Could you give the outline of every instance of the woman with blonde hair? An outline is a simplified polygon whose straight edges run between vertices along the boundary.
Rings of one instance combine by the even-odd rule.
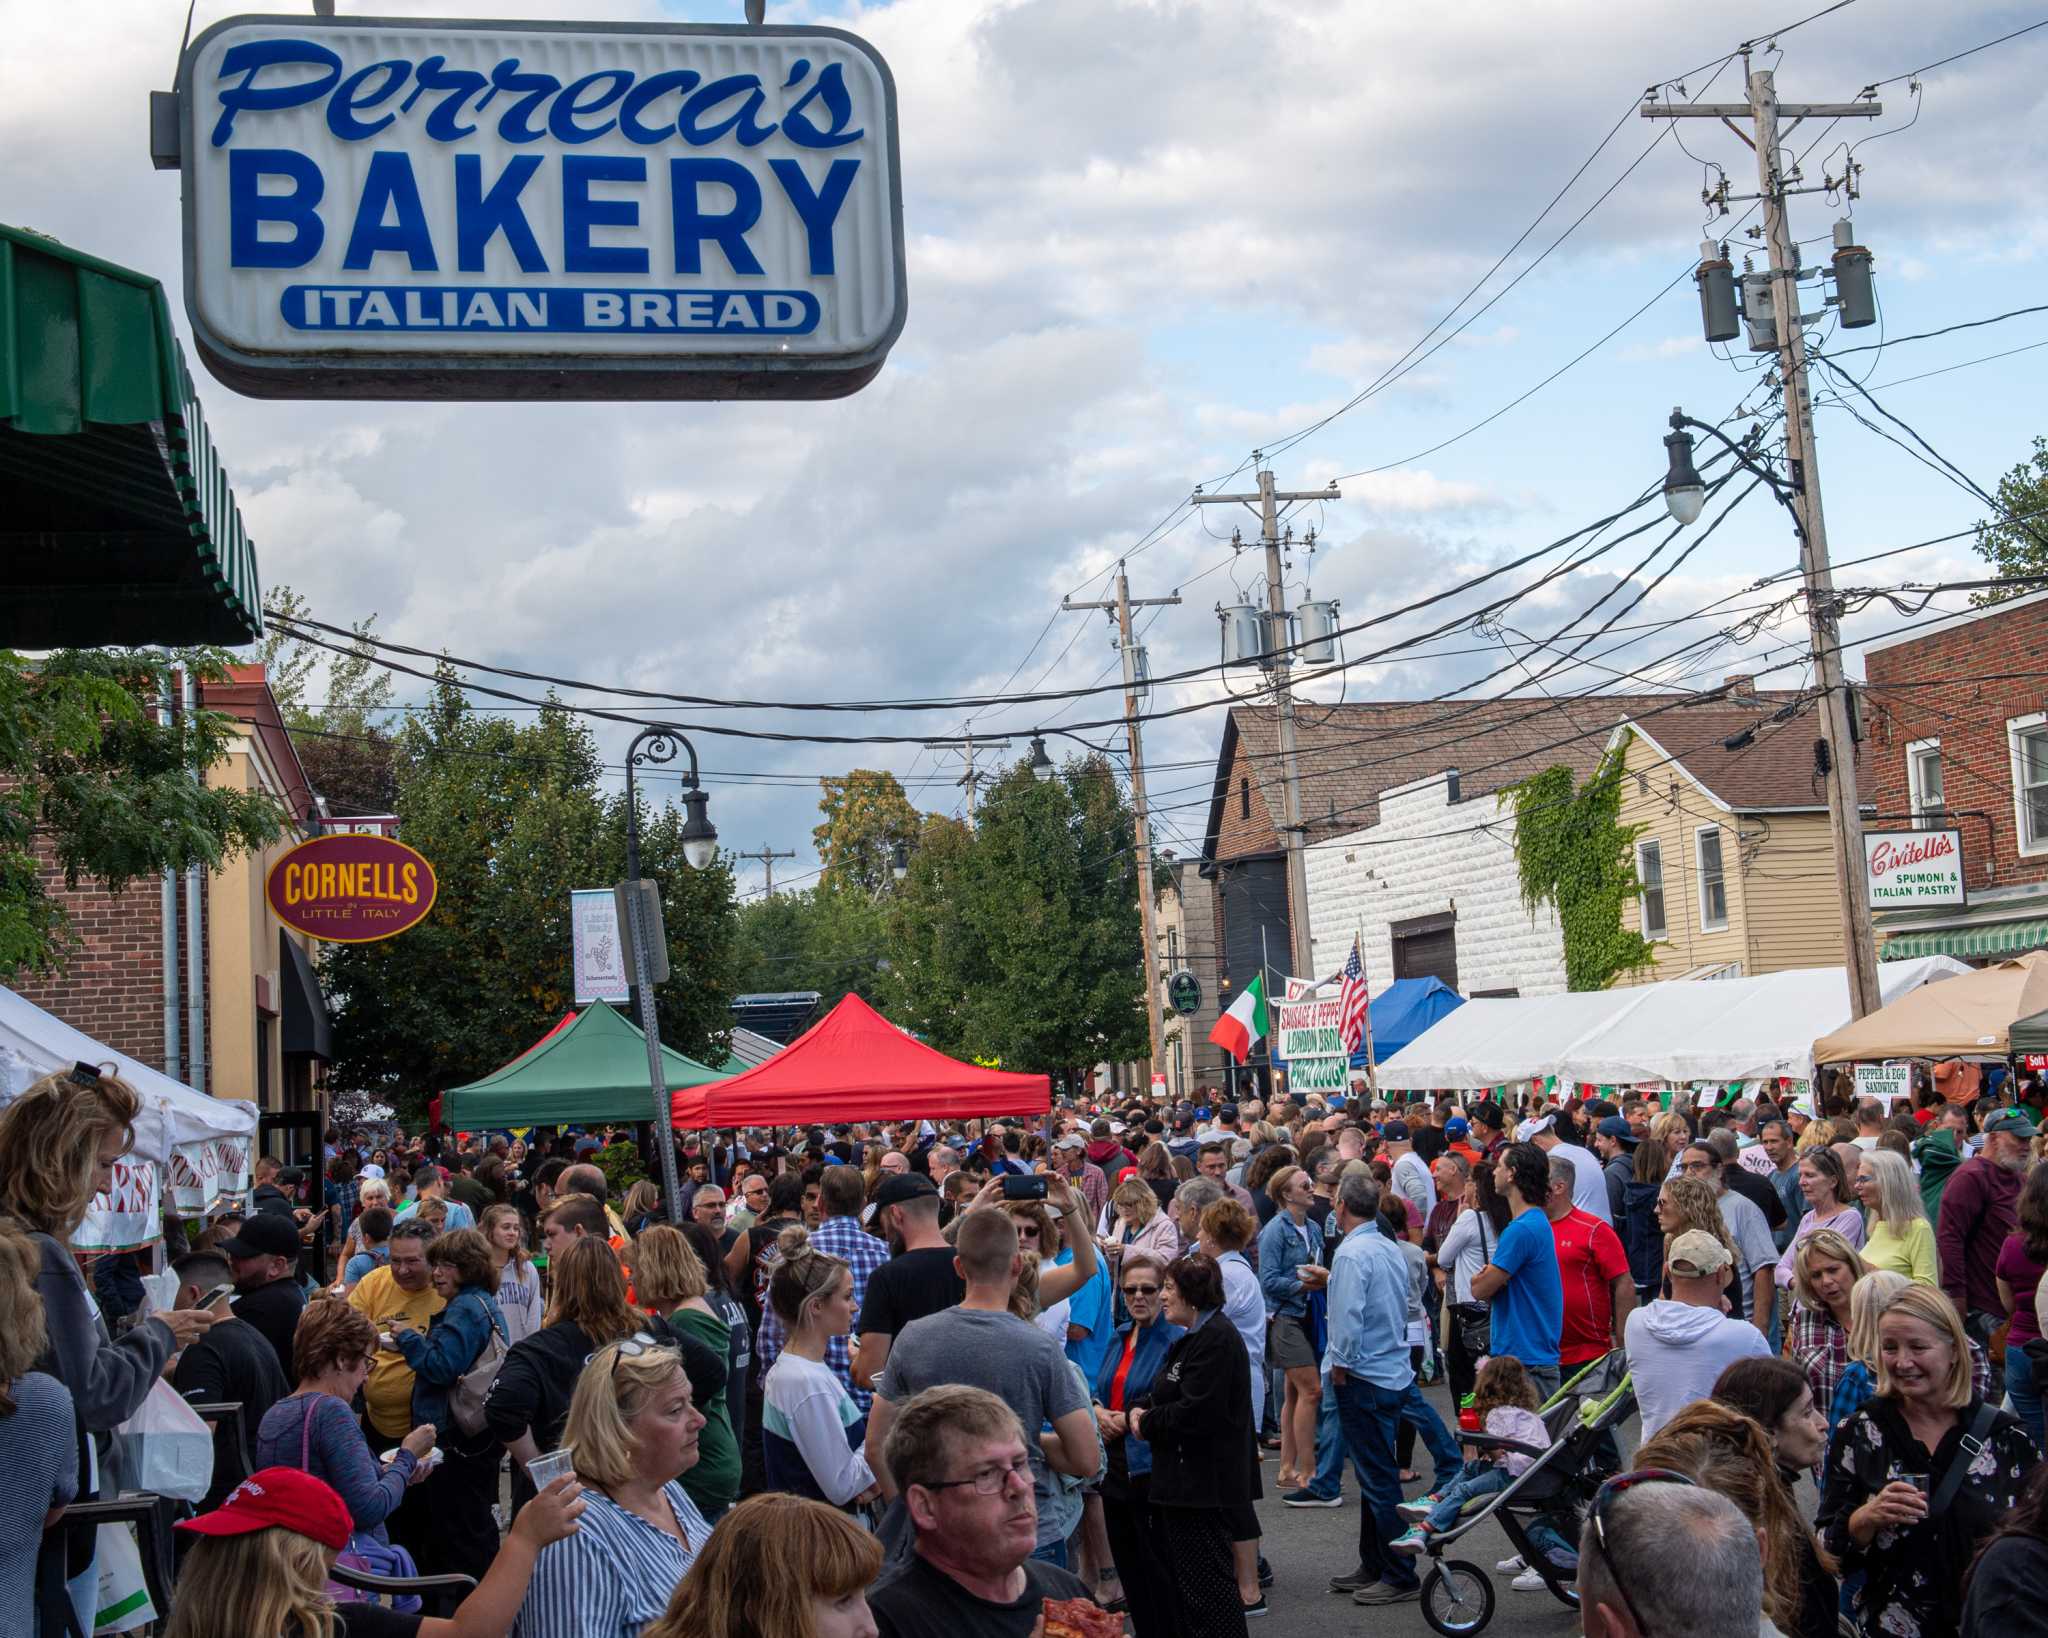
[[[1747,1317],[1746,1295],[1738,1271],[1739,1259],[1721,1214],[1714,1185],[1699,1177],[1681,1176],[1669,1179],[1661,1186],[1655,1208],[1657,1222],[1664,1236],[1664,1251],[1667,1262],[1670,1248],[1681,1234],[1693,1231],[1708,1233],[1728,1249],[1731,1261],[1727,1271],[1728,1312],[1737,1319]],[[1669,1296],[1669,1279],[1667,1273],[1660,1288],[1662,1295]]]
[[[487,1241],[498,1276],[495,1297],[514,1344],[537,1332],[546,1321],[539,1271],[526,1252],[525,1220],[514,1205],[501,1202],[485,1207],[477,1226]]]
[[[43,1306],[47,1343],[36,1365],[69,1391],[76,1420],[77,1497],[95,1500],[88,1435],[109,1433],[138,1409],[174,1353],[212,1327],[217,1316],[202,1310],[158,1310],[114,1340],[88,1292],[69,1243],[95,1195],[112,1186],[116,1164],[130,1152],[142,1104],[134,1089],[118,1077],[83,1064],[34,1082],[0,1114],[0,1217],[11,1217],[34,1246],[39,1261],[34,1285]],[[83,1629],[91,1631],[97,1586],[95,1530],[83,1526],[46,1536],[42,1549],[65,1560],[44,1570],[66,1583]]]
[[[1974,1384],[1968,1335],[1951,1301],[1935,1286],[1914,1282],[1894,1292],[1876,1322],[1876,1393],[1840,1425],[1826,1458],[1826,1476],[1816,1524],[1846,1572],[1864,1572],[1851,1598],[1861,1630],[1904,1638],[1955,1633],[1965,1575],[1978,1547],[2016,1504],[2040,1456],[2018,1419],[1987,1402]]]
[[[0,1468],[9,1480],[0,1493],[0,1632],[29,1634],[37,1629],[36,1564],[44,1531],[76,1496],[79,1486],[79,1443],[71,1395],[55,1378],[33,1369],[47,1343],[42,1302],[36,1291],[39,1258],[34,1244],[14,1227],[0,1224],[0,1309],[9,1319],[0,1329]],[[61,1622],[68,1611],[46,1612]]]
[[[840,1512],[808,1498],[773,1492],[752,1496],[729,1513],[677,1587],[663,1616],[643,1631],[642,1638],[874,1638],[877,1629],[864,1594],[881,1571],[882,1551],[875,1538]]]
[[[1670,1469],[1731,1500],[1757,1531],[1763,1552],[1764,1588],[1763,1614],[1787,1638],[1836,1638],[1839,1594],[1834,1563],[1802,1517],[1778,1469],[1775,1449],[1764,1429],[1748,1415],[1713,1400],[1701,1400],[1683,1409],[1637,1449],[1632,1465],[1640,1469]]]
[[[729,1326],[706,1302],[707,1282],[704,1266],[679,1229],[658,1223],[635,1238],[631,1253],[636,1298],[641,1305],[665,1319],[679,1340],[687,1335],[699,1345],[685,1348],[684,1365],[691,1381],[693,1401],[707,1420],[699,1438],[699,1459],[682,1481],[685,1489],[712,1524],[737,1500],[742,1474],[737,1432],[731,1425],[727,1395]]]
[[[777,1242],[782,1255],[769,1281],[768,1301],[787,1329],[787,1342],[770,1367],[763,1384],[763,1450],[768,1483],[772,1488],[810,1497],[843,1509],[878,1498],[879,1488],[863,1453],[866,1424],[840,1379],[825,1362],[829,1341],[852,1331],[855,1309],[851,1269],[843,1260],[814,1249],[801,1225],[784,1229]]]
[[[630,1186],[620,1209],[620,1216],[628,1237],[635,1236],[652,1223],[660,1220],[661,1198],[658,1186],[648,1179],[639,1179]]]
[[[1861,1257],[1871,1269],[1890,1269],[1922,1284],[1939,1285],[1940,1275],[1936,1239],[1908,1161],[1886,1149],[1864,1151],[1852,1188],[1863,1209],[1867,1231]]]
[[[1805,1371],[1815,1406],[1834,1423],[1831,1410],[1838,1386],[1851,1363],[1852,1292],[1868,1271],[1855,1247],[1842,1233],[1820,1228],[1794,1246],[1794,1300],[1787,1329],[1787,1353]]]
[[[1169,1213],[1160,1205],[1158,1195],[1144,1179],[1132,1176],[1113,1186],[1109,1202],[1116,1226],[1098,1242],[1114,1278],[1122,1256],[1127,1252],[1149,1252],[1169,1261],[1180,1253],[1180,1237]],[[1117,1311],[1119,1324],[1129,1314],[1120,1302]]]

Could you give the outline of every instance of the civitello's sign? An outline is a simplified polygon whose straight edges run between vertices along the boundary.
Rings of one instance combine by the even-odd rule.
[[[228,383],[260,397],[828,397],[855,390],[877,371],[904,322],[903,238],[893,81],[878,54],[840,29],[362,21],[295,16],[234,18],[205,31],[185,55],[179,109],[188,310],[202,355]]]
[[[1960,832],[1951,829],[1901,832],[1868,832],[1864,833],[1869,901],[1873,909],[1960,905],[1966,901]]]

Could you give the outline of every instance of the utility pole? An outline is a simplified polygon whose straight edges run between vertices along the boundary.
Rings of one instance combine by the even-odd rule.
[[[1644,118],[1746,119],[1753,125],[1765,245],[1770,261],[1769,286],[1778,352],[1791,483],[1800,530],[1800,549],[1812,660],[1821,695],[1820,706],[1827,760],[1826,789],[1838,880],[1846,970],[1853,1016],[1860,1018],[1882,1006],[1874,932],[1865,881],[1865,859],[1849,698],[1842,671],[1839,608],[1829,563],[1813,422],[1804,321],[1799,308],[1799,255],[1785,205],[1790,194],[1822,190],[1799,186],[1796,162],[1787,162],[1780,140],[1805,119],[1875,118],[1883,107],[1871,98],[1836,104],[1787,104],[1778,102],[1772,70],[1747,72],[1748,102],[1726,105],[1645,103]]]
[[[737,853],[734,857],[762,862],[764,869],[764,898],[774,897],[773,876],[773,862],[778,859],[792,859],[797,856],[794,851],[775,851],[764,844],[762,849],[749,853]]]
[[[1151,850],[1138,698],[1139,681],[1130,612],[1133,607],[1173,606],[1182,603],[1178,593],[1168,597],[1131,599],[1124,563],[1118,563],[1115,601],[1078,603],[1063,598],[1063,610],[1107,610],[1115,615],[1121,659],[1129,752],[1143,946],[1149,1052],[1147,1076],[1164,1073],[1162,1003]]]
[[[1012,743],[1008,738],[992,738],[978,737],[969,733],[956,738],[923,741],[923,748],[933,750],[957,750],[962,754],[966,770],[957,784],[965,788],[969,824],[972,829],[975,817],[977,787],[985,775],[976,769],[977,754],[980,750],[1008,748]]]
[[[1283,845],[1286,851],[1293,970],[1296,975],[1311,980],[1316,976],[1309,919],[1299,765],[1294,706],[1290,682],[1289,614],[1285,602],[1278,509],[1280,504],[1342,498],[1335,482],[1317,491],[1277,491],[1272,470],[1260,464],[1257,493],[1195,494],[1195,504],[1235,503],[1257,508],[1265,557],[1270,627],[1265,663],[1276,702],[1283,783]]]

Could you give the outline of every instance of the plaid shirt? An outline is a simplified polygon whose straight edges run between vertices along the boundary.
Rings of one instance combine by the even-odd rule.
[[[814,1249],[845,1261],[852,1272],[856,1331],[869,1277],[889,1258],[886,1243],[865,1231],[855,1217],[836,1217],[825,1220],[808,1240]],[[771,1306],[764,1304],[752,1369],[762,1381],[787,1341],[786,1327]],[[855,1387],[850,1374],[851,1342],[847,1335],[829,1339],[825,1361],[851,1396],[858,1410],[865,1416],[871,1407],[873,1394]]]
[[[1826,1312],[1817,1313],[1795,1300],[1787,1333],[1787,1346],[1790,1357],[1806,1371],[1815,1406],[1834,1421],[1831,1410],[1837,1387],[1849,1363],[1847,1332]],[[1974,1337],[1970,1339],[1973,1390],[1981,1397],[1988,1397],[1990,1389],[1989,1358]]]

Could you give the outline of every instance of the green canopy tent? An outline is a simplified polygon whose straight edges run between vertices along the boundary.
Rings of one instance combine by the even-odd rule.
[[[457,1132],[540,1124],[585,1124],[653,1120],[645,1038],[640,1030],[605,1003],[594,1003],[521,1056],[479,1081],[444,1093],[441,1120]],[[697,1087],[724,1079],[721,1073],[665,1047],[662,1051],[669,1091]]]

